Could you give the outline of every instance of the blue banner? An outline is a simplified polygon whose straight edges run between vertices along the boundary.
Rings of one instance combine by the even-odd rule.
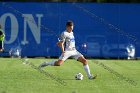
[[[45,56],[58,57],[61,53],[60,49],[56,44],[60,33],[65,30],[65,24],[68,20],[72,20],[74,23],[74,33],[76,40],[76,48],[87,57],[115,57],[119,58],[124,57],[131,58],[140,56],[140,43],[139,45],[140,39],[140,28],[139,24],[140,20],[139,16],[140,16],[140,4],[107,4],[101,3],[103,4],[89,3],[33,3],[0,2],[0,23],[2,26],[6,36],[4,44],[6,50],[11,52],[14,51],[19,50],[22,56],[28,56],[32,57],[39,56]]]

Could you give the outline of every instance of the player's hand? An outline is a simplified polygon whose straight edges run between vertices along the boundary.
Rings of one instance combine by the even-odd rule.
[[[65,52],[66,51],[62,52],[62,54],[60,55],[64,56]]]
[[[57,42],[57,44],[60,48],[62,46],[62,42]]]

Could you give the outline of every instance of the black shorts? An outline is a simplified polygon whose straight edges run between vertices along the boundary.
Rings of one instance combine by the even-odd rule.
[[[3,41],[0,41],[0,49],[3,49]]]

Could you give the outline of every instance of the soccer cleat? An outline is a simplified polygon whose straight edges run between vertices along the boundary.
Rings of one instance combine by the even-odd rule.
[[[92,76],[92,75],[88,77],[91,81],[91,79],[96,79],[97,77],[97,75]]]
[[[38,67],[38,68],[42,68],[49,65],[47,63],[49,62],[45,62],[41,63]]]

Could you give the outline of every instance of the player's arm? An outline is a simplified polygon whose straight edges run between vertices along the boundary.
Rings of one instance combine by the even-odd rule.
[[[63,31],[58,39],[57,45],[61,48],[62,53],[64,53],[65,52],[64,45],[66,39],[66,35]]]
[[[61,48],[62,53],[64,53],[65,52],[64,47],[64,41],[59,41],[58,43],[57,41],[57,45]]]

